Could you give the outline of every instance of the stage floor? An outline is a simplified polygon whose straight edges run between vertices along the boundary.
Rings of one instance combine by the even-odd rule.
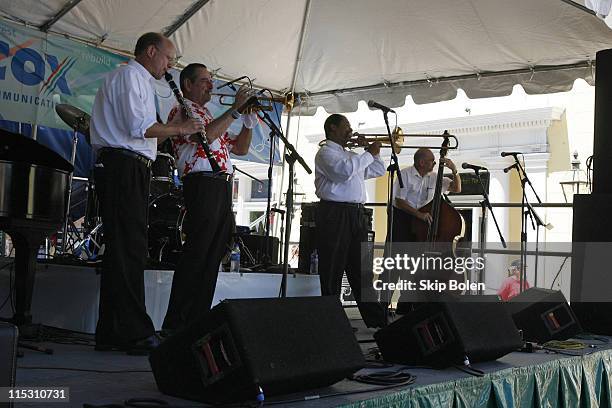
[[[331,387],[284,396],[269,398],[267,402],[286,407],[328,407],[335,406],[358,407],[526,407],[534,406],[551,407],[609,407],[611,402],[610,385],[612,381],[612,345],[600,340],[589,342],[597,347],[586,349],[589,354],[572,356],[541,352],[531,353],[512,353],[496,361],[473,365],[485,373],[484,377],[474,377],[455,368],[436,370],[421,368],[407,368],[408,372],[417,378],[413,385],[377,391],[377,386],[366,385],[349,380],[344,380]],[[86,345],[43,343],[56,351],[52,356],[27,350],[24,357],[18,359],[17,386],[43,386],[70,387],[70,403],[44,403],[44,406],[81,407],[85,403],[97,405],[108,404],[122,404],[128,398],[152,398],[165,400],[173,406],[194,407],[204,405],[163,395],[158,391],[146,357],[128,356],[118,352],[94,352],[92,344]],[[363,342],[371,338],[373,332],[363,327],[362,322],[351,320],[352,325],[360,328],[356,334],[367,356],[376,343]],[[399,365],[388,368],[367,368],[361,372],[399,369]],[[295,402],[315,395],[321,398],[300,402]],[[43,406],[39,404],[22,403],[17,406]]]

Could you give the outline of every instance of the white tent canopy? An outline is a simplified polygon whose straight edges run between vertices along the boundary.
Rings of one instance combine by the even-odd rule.
[[[543,93],[569,90],[577,77],[593,84],[595,52],[612,46],[612,32],[603,21],[566,0],[210,0],[35,0],[0,0],[0,16],[106,47],[130,53],[138,36],[147,31],[168,32],[182,54],[181,63],[203,62],[227,79],[247,75],[259,86],[282,92],[293,90],[302,96],[302,113],[312,113],[319,105],[331,112],[355,111],[359,100],[373,99],[394,107],[403,105],[409,93],[417,104],[454,98],[459,87],[471,98],[509,95],[514,84],[521,84],[528,93]]]

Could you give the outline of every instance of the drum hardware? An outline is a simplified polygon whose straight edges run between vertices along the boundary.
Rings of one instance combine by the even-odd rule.
[[[183,231],[183,222],[186,214],[186,210],[183,204],[182,194],[179,192],[166,193],[154,198],[149,205],[148,249],[150,258],[159,262],[165,262],[176,264],[184,243],[185,239]]]
[[[83,225],[84,234],[82,239],[75,245],[72,251],[74,254],[85,260],[94,260],[103,255],[104,249],[102,224],[102,220],[99,211],[99,202],[95,187],[95,183],[92,175],[88,181],[87,190],[87,199],[85,215]]]
[[[74,168],[78,141],[78,132],[84,134],[88,143],[90,143],[89,127],[90,117],[87,113],[71,105],[65,104],[57,104],[55,110],[58,115],[67,125],[73,129],[72,147],[70,162]],[[69,223],[76,230],[74,224],[70,218],[70,214],[72,190],[72,184],[74,173],[74,169],[69,174],[67,197],[67,201],[65,217],[62,229],[62,241],[60,251],[61,254],[65,254],[67,250],[68,233]]]

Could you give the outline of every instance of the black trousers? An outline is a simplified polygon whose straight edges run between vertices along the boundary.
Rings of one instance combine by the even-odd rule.
[[[145,309],[144,276],[144,269],[147,252],[147,223],[150,170],[144,163],[134,158],[109,150],[100,157],[98,163],[104,166],[95,168],[94,176],[99,197],[105,245],[101,278],[99,317],[96,330],[96,341],[100,343],[125,343],[145,338],[154,334],[154,326]]]
[[[368,254],[361,250],[361,244],[367,241],[368,221],[364,207],[339,203],[321,202],[317,207],[315,218],[316,224],[317,245],[319,256],[319,268],[320,282],[322,295],[330,295],[339,296],[341,291],[342,279],[343,272],[345,272],[358,305],[359,310],[365,323],[369,327],[384,327],[386,323],[386,314],[383,305],[375,301],[377,294],[371,283],[372,275],[372,267],[362,271],[362,263],[366,264]]]
[[[163,325],[164,330],[178,330],[195,321],[203,313],[209,310],[212,304],[218,273],[219,265],[224,255],[228,251],[235,225],[232,210],[232,183],[222,179],[207,177],[194,172],[184,178],[184,198],[187,211],[183,225],[183,232],[187,235],[183,251],[174,274],[169,304]]]

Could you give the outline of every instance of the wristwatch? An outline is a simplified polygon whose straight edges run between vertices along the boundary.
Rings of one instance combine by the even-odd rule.
[[[232,109],[231,114],[231,116],[235,119],[239,119],[241,115],[239,111],[235,109]]]

